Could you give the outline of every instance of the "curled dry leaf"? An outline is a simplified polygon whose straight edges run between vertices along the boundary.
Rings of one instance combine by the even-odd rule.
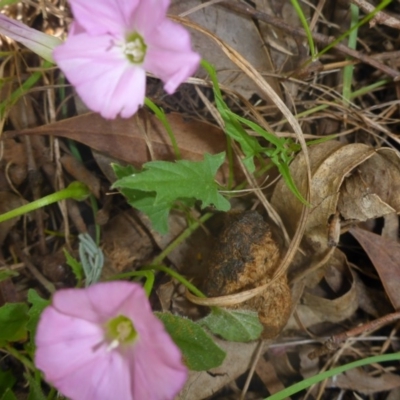
[[[357,309],[359,305],[357,286],[357,280],[353,270],[347,260],[344,254],[336,248],[332,256],[328,262],[319,269],[324,272],[318,277],[323,277],[324,281],[324,285],[317,285],[316,280],[313,287],[308,286],[304,290],[301,302],[296,308],[297,317],[301,322],[304,327],[308,328],[323,322],[329,322],[336,323],[351,317]],[[299,327],[296,319],[291,317],[285,329],[298,329]],[[306,283],[314,281],[310,279]]]
[[[321,267],[324,271],[324,278],[330,290],[322,291],[319,285],[317,291],[307,288],[303,294],[302,303],[316,315],[322,321],[339,322],[352,316],[358,307],[358,300],[356,286],[356,280],[354,279],[353,272],[348,263],[346,257],[340,250],[336,249],[327,264]]]
[[[358,143],[345,145],[338,142],[332,141],[309,147],[309,153],[312,179],[311,186],[311,207],[302,243],[302,247],[306,256],[300,257],[292,271],[294,277],[306,274],[309,269],[314,269],[326,262],[332,252],[332,246],[337,243],[339,234],[348,224],[379,217],[394,211],[400,212],[400,199],[398,195],[400,187],[400,160],[396,152],[390,149],[380,149],[376,150],[366,145]],[[282,180],[275,187],[271,202],[284,222],[289,234],[294,234],[301,213],[302,205],[289,190]],[[302,193],[306,193],[306,168],[304,155],[300,153],[291,164],[290,169],[294,181]],[[335,227],[335,223],[340,223],[341,230]]]
[[[249,211],[242,213],[229,213],[214,248],[211,252],[208,259],[208,272],[204,286],[204,292],[211,297],[216,297],[241,292],[267,283],[273,276],[279,264],[281,249],[270,227],[256,211]],[[261,322],[264,327],[263,338],[271,338],[277,336],[285,325],[289,316],[291,308],[291,297],[290,290],[287,284],[286,275],[280,278],[259,295],[234,307],[248,310],[257,311]]]

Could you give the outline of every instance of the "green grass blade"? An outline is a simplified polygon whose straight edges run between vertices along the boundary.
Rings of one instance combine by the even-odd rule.
[[[346,65],[343,70],[343,88],[342,93],[345,104],[349,104],[351,97],[351,90],[352,92],[351,86],[353,78],[354,65]],[[351,31],[348,42],[348,47],[355,50],[357,46],[358,28],[352,29],[353,27],[357,25],[359,17],[359,7],[351,3],[350,7],[351,15]],[[351,60],[348,56],[346,60]]]
[[[324,380],[334,376],[342,373],[351,369],[357,368],[366,365],[382,362],[395,361],[400,360],[400,351],[399,353],[395,353],[375,356],[352,362],[332,369],[328,371],[323,372],[315,376],[308,378],[264,399],[265,400],[283,400],[290,396],[310,387],[311,386]]]
[[[319,58],[320,56],[324,54],[337,44],[339,43],[348,36],[349,36],[352,31],[353,30],[357,29],[368,22],[369,21],[380,11],[381,11],[389,5],[392,1],[393,0],[383,0],[371,13],[367,14],[364,18],[351,28],[343,34],[341,35],[330,44],[327,46],[315,56],[315,58]]]
[[[298,1],[299,0],[291,0],[291,2],[298,16],[305,31],[309,45],[312,58],[314,61],[317,57],[317,52],[315,48],[314,42],[311,31],[306,18],[300,5]]]

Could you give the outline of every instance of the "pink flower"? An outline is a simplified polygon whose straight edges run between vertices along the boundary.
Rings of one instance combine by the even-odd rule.
[[[192,51],[189,33],[183,27],[166,19],[166,13],[171,0],[69,0],[75,18],[67,42],[55,49],[53,56],[61,69],[88,107],[98,112],[105,118],[115,118],[118,114],[126,118],[132,116],[143,103],[145,95],[146,71],[152,73],[163,81],[165,90],[170,94],[174,92],[178,86],[197,70],[201,57]]]
[[[0,13],[0,33],[9,37],[23,44],[37,54],[50,62],[54,62],[52,56],[52,52],[55,47],[61,44],[61,40],[55,37],[46,34],[31,28],[24,24],[8,17]]]
[[[61,392],[65,396],[73,400],[112,400],[173,399],[185,383],[187,376],[187,369],[182,363],[180,351],[166,332],[163,325],[152,312],[144,291],[139,284],[122,281],[95,284],[85,289],[66,289],[56,292],[51,305],[44,310],[37,328],[35,364],[44,373],[45,379]]]

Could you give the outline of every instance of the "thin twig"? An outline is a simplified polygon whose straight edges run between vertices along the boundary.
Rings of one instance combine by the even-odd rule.
[[[371,20],[369,24],[371,28],[377,24],[381,24],[400,30],[400,20],[388,14],[383,11],[379,11]],[[364,0],[350,0],[350,2],[358,6],[362,10],[366,13],[370,13],[375,10],[375,6],[371,4]]]
[[[335,335],[331,336],[328,340],[323,343],[323,347],[310,353],[308,356],[311,359],[315,358],[328,353],[334,351],[338,348],[341,343],[357,335],[364,334],[371,332],[389,323],[396,321],[400,319],[400,312],[396,312],[394,313],[388,314],[382,317],[351,329],[345,332]]]
[[[263,12],[258,11],[251,6],[236,2],[228,1],[223,1],[218,4],[240,13],[244,14],[253,18],[259,20],[283,30],[289,33],[295,37],[297,36],[306,37],[306,32],[302,29],[288,24],[281,19],[269,15]],[[352,49],[338,42],[334,47],[337,50],[362,62],[370,65],[386,74],[396,80],[400,80],[400,72],[388,66],[369,56]],[[313,32],[312,35],[313,39],[324,46],[329,46],[334,39],[322,34]]]

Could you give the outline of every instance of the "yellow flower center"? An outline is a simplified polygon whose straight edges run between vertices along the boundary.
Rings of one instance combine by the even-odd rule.
[[[125,55],[131,63],[136,64],[141,64],[143,61],[147,51],[147,47],[144,41],[143,37],[136,32],[128,35],[125,43],[123,46],[123,51]]]
[[[108,321],[106,325],[106,336],[110,343],[107,349],[111,350],[121,345],[131,344],[138,338],[138,334],[131,320],[123,315],[120,315]]]

